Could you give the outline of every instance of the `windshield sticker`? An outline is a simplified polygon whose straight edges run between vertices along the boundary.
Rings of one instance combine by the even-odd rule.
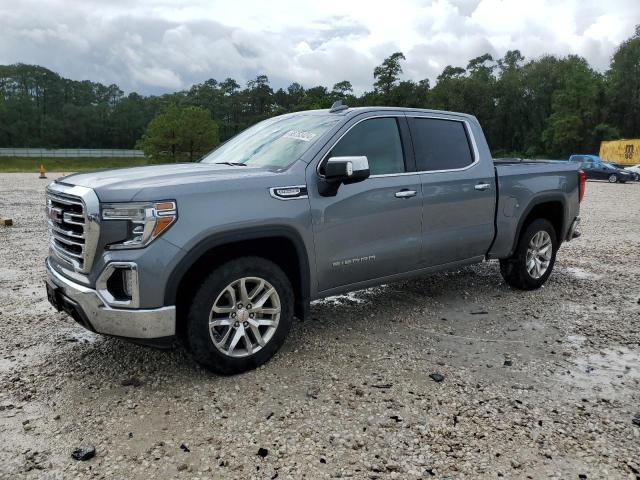
[[[299,140],[307,142],[312,140],[317,135],[314,133],[305,131],[295,130],[290,130],[283,135],[284,138],[290,138]]]

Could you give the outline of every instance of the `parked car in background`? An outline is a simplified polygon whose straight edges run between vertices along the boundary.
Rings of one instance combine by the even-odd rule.
[[[599,156],[586,154],[582,155],[571,155],[568,162],[575,162],[580,164],[580,168],[585,172],[587,179],[606,180],[610,183],[624,183],[628,181],[632,181],[636,179],[636,175],[632,172],[619,168],[608,162],[602,160]]]
[[[640,164],[637,165],[623,168],[626,171],[632,172],[635,176],[635,180],[637,181],[640,181]]]

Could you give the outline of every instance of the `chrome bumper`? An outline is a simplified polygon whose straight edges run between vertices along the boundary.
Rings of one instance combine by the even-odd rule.
[[[53,289],[58,289],[63,302],[81,318],[74,318],[84,326],[94,330],[98,333],[136,339],[151,339],[175,336],[175,306],[164,307],[155,309],[118,309],[107,306],[101,299],[96,291],[72,281],[63,276],[53,269],[47,259],[46,263],[47,277],[47,282]]]

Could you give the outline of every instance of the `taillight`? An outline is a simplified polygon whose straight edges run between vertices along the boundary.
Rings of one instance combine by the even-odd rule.
[[[579,179],[579,202],[582,202],[585,193],[586,179],[586,175],[584,171],[580,170],[578,171]]]

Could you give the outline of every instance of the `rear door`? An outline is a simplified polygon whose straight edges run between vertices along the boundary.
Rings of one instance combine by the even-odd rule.
[[[424,116],[407,114],[414,150],[416,166],[420,173],[423,195],[423,237],[421,259],[425,266],[435,266],[484,256],[492,243],[494,235],[494,216],[496,200],[496,189],[494,167],[490,157],[481,160],[470,123],[464,119],[456,117]]]
[[[307,169],[307,185],[317,185],[321,178],[323,163],[332,156],[368,156],[371,176],[362,182],[340,186],[335,196],[320,196],[317,187],[309,189],[317,263],[318,287],[321,291],[380,278],[416,269],[420,249],[421,233],[422,199],[419,176],[414,170],[408,128],[403,114],[354,118],[320,154],[319,162],[312,162]]]

